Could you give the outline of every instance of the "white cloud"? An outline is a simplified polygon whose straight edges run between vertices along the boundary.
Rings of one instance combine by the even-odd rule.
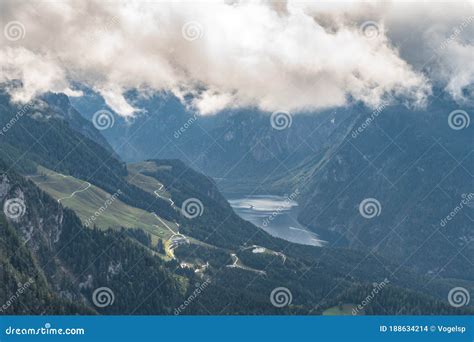
[[[356,1],[340,3],[318,2],[222,1],[200,2],[106,2],[98,0],[85,2],[73,1],[49,2],[4,2],[3,27],[10,21],[21,21],[26,31],[24,39],[10,41],[1,36],[0,60],[3,70],[0,81],[16,78],[23,80],[24,88],[14,93],[16,100],[24,100],[43,91],[69,91],[68,82],[75,81],[85,83],[101,93],[112,109],[125,116],[131,116],[138,110],[125,100],[122,93],[128,89],[139,88],[171,91],[178,95],[193,94],[194,98],[190,104],[205,115],[227,108],[251,106],[267,111],[284,110],[295,112],[345,105],[350,101],[361,101],[370,106],[377,106],[383,101],[400,98],[413,104],[422,104],[430,90],[430,81],[421,71],[422,62],[431,53],[430,44],[440,44],[454,26],[467,13],[461,9],[464,4],[436,5],[422,5],[413,13],[422,14],[425,6],[445,6],[444,16],[427,14],[423,25],[415,22],[421,17],[404,13],[403,6],[382,2],[361,3]],[[445,58],[437,63],[433,79],[443,82],[455,97],[461,96],[460,88],[473,82],[472,67],[470,73],[451,73],[459,63],[465,63],[472,50],[472,42],[464,42],[471,28],[465,28]],[[368,40],[359,26],[368,19],[379,24],[379,36]],[[422,51],[416,53],[405,47],[417,41]],[[417,29],[411,32],[405,30],[411,25]],[[407,37],[414,39],[405,45]]]
[[[21,48],[11,48],[7,47],[0,50],[0,64],[2,72],[0,74],[0,82],[5,82],[11,80],[22,80],[23,84],[23,88],[13,87],[10,90],[11,94],[14,101],[26,102],[48,89],[54,92],[71,92],[65,79],[65,75],[62,68],[52,61],[50,58],[35,54],[28,50]]]

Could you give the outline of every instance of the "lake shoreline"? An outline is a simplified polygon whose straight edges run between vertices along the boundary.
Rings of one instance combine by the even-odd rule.
[[[319,235],[309,230],[297,221],[299,208],[298,204],[295,200],[288,197],[273,195],[252,195],[248,196],[240,194],[226,194],[226,198],[236,214],[246,221],[250,222],[271,235],[293,243],[322,247],[326,243],[318,237]]]

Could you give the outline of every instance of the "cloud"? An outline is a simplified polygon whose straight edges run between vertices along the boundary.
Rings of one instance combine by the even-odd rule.
[[[65,75],[62,68],[56,64],[47,57],[37,55],[28,50],[21,48],[8,48],[0,49],[0,63],[2,72],[0,74],[0,82],[7,82],[11,80],[22,80],[23,88],[13,87],[10,90],[11,94],[14,101],[26,102],[33,97],[38,95],[48,89],[54,92],[71,92],[65,79]]]
[[[325,2],[216,1],[206,2],[106,2],[98,0],[84,2],[72,1],[56,2],[3,2],[2,27],[19,21],[20,37],[4,34],[0,39],[1,82],[20,78],[24,88],[13,90],[15,99],[24,101],[44,91],[64,91],[73,94],[69,83],[76,82],[87,84],[102,95],[110,107],[126,118],[139,111],[122,96],[128,89],[166,90],[174,93],[202,114],[211,114],[224,109],[251,106],[266,111],[284,110],[293,112],[315,110],[346,105],[357,100],[374,107],[386,101],[402,100],[413,105],[423,105],[429,93],[432,79],[443,83],[456,99],[464,97],[461,88],[473,83],[473,74],[450,73],[472,53],[472,41],[467,43],[469,26],[453,40],[453,48],[445,51],[446,56],[437,60],[433,74],[427,73],[420,61],[431,53],[430,44],[441,44],[455,24],[460,22],[465,14],[460,5],[431,5],[447,7],[444,16],[428,16],[426,25],[416,25],[414,15],[401,16],[403,6],[381,2],[362,3],[354,1],[342,4]],[[415,35],[424,51],[416,53],[404,47],[408,34]],[[412,25],[418,30],[410,33],[403,29],[407,23]],[[363,22],[375,22],[367,31],[361,29]]]

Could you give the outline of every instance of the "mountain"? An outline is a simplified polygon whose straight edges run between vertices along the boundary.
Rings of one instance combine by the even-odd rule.
[[[198,239],[223,248],[234,248],[247,245],[264,245],[274,248],[280,249],[284,247],[284,242],[273,238],[263,231],[243,220],[235,214],[227,201],[220,193],[214,181],[210,178],[196,172],[178,160],[151,160],[144,163],[133,164],[132,167],[136,170],[138,169],[140,174],[156,180],[163,185],[165,190],[173,200],[176,208],[186,208],[188,202],[191,210],[194,204],[196,209],[196,215],[190,218],[182,215],[180,221],[180,232]]]
[[[8,128],[7,132],[0,136],[0,143],[4,146],[1,151],[0,157],[13,166],[27,174],[37,172],[34,163],[39,164],[51,170],[75,177],[91,183],[111,194],[115,193],[120,189],[123,193],[121,200],[128,204],[145,210],[158,211],[164,218],[170,219],[177,214],[169,209],[168,203],[140,189],[126,181],[127,171],[126,165],[105,147],[81,134],[64,117],[61,112],[55,112],[55,104],[52,108],[43,101],[34,101],[22,107],[10,102],[9,96],[4,93],[0,96],[0,109],[3,113],[0,117],[0,125]]]
[[[299,200],[302,206],[298,219],[302,224],[323,235],[329,232],[339,240],[345,240],[351,249],[371,250],[403,264],[414,267],[419,273],[428,275],[432,278],[444,277],[474,280],[474,246],[470,243],[474,240],[473,221],[474,178],[473,125],[457,130],[450,127],[449,114],[460,107],[444,98],[437,98],[425,111],[414,111],[401,106],[388,107],[375,117],[368,111],[362,112],[354,123],[348,122],[330,137],[330,144],[322,154],[309,156],[293,168],[289,174],[273,184],[277,187],[297,187],[304,190]],[[374,212],[366,212],[368,218],[361,214],[359,207],[366,199],[373,204]],[[473,112],[472,108],[466,108],[466,112]]]
[[[165,158],[177,158],[181,153],[179,149],[179,137],[175,138],[175,133],[189,124],[188,136],[196,133],[198,137],[202,136],[202,132],[199,128],[205,120],[200,120],[200,125],[192,125],[196,120],[196,116],[186,110],[177,98],[167,93],[160,93],[147,96],[141,94],[136,91],[129,91],[126,95],[128,101],[138,108],[144,109],[134,117],[125,119],[113,112],[99,95],[87,87],[79,86],[84,95],[80,97],[74,97],[70,99],[72,104],[86,119],[93,121],[94,114],[98,111],[105,110],[113,114],[113,123],[101,131],[103,135],[122,159],[128,162],[136,162],[148,159]]]
[[[389,273],[373,258],[349,251],[303,247],[287,244],[281,253],[265,247],[251,246],[235,249],[234,264],[229,250],[197,241],[177,247],[175,252],[177,259],[167,261],[164,255],[154,252],[149,238],[142,239],[139,234],[128,234],[129,230],[101,230],[84,228],[73,212],[63,207],[29,181],[25,180],[2,164],[1,199],[4,205],[9,199],[18,198],[25,204],[20,217],[9,217],[2,213],[2,229],[7,231],[1,236],[15,242],[11,245],[2,244],[2,266],[2,279],[12,279],[3,283],[3,297],[14,292],[18,282],[33,278],[45,295],[41,306],[33,306],[21,309],[23,297],[7,308],[6,313],[24,312],[31,313],[85,313],[172,314],[195,290],[193,283],[208,284],[199,301],[186,308],[186,313],[254,314],[259,313],[321,313],[323,309],[337,304],[341,295],[351,291],[359,293],[352,300],[362,299],[369,280],[381,279]],[[369,309],[374,313],[395,313],[403,307],[408,312],[423,312],[468,313],[464,309],[457,310],[430,297],[402,289],[401,284],[419,283],[414,274],[406,272],[403,277],[394,281],[390,291],[380,295],[379,300],[391,302],[393,306]],[[294,296],[294,304],[283,310],[278,309],[269,302],[269,290],[285,284]],[[95,290],[109,288],[108,306],[98,307]],[[444,293],[445,284],[437,283],[430,287]],[[403,302],[389,300],[403,295]],[[355,270],[354,265],[362,262],[366,265]],[[354,270],[351,276],[344,275],[350,268]],[[22,252],[28,260],[19,259]],[[423,310],[418,305],[421,301]]]
[[[114,151],[102,134],[95,128],[92,122],[84,118],[71,104],[68,96],[61,93],[53,93],[49,92],[40,97],[47,105],[49,113],[58,113],[53,115],[57,118],[64,120],[70,125],[68,126],[82,135],[97,143],[109,152],[114,154]]]
[[[452,129],[447,122],[449,114],[460,107],[439,90],[435,90],[427,108],[419,110],[402,106],[387,106],[373,110],[360,105],[315,115],[294,115],[290,127],[281,131],[273,129],[267,116],[251,111],[223,113],[213,118],[198,118],[173,140],[172,133],[176,131],[176,125],[169,127],[166,118],[172,110],[160,111],[160,105],[165,106],[171,100],[155,98],[154,111],[138,117],[137,121],[161,123],[160,139],[167,136],[167,141],[155,142],[151,137],[146,124],[141,125],[138,141],[131,135],[131,144],[141,151],[166,151],[166,155],[173,154],[172,146],[180,145],[175,157],[213,177],[221,190],[244,193],[291,193],[296,189],[304,189],[298,200],[300,207],[299,221],[335,245],[362,250],[375,250],[382,255],[412,267],[433,279],[439,277],[449,277],[472,280],[474,272],[472,262],[472,206],[463,205],[463,201],[472,192],[472,126],[459,130]],[[383,214],[371,220],[360,215],[358,208],[362,200],[374,198],[381,203]],[[461,206],[465,207],[445,230],[441,220]],[[179,113],[177,117],[186,122],[182,109],[175,101],[173,107]],[[148,109],[148,105],[145,101],[137,103]],[[147,146],[139,141],[154,141]],[[465,111],[472,112],[472,108],[468,106]],[[113,134],[108,140],[114,141]]]
[[[87,308],[67,300],[63,299],[49,286],[44,274],[38,273],[37,265],[31,251],[24,245],[24,241],[20,238],[15,229],[8,224],[3,214],[0,217],[0,277],[2,281],[1,285],[0,298],[1,302],[5,303],[0,309],[1,314],[41,314],[45,313],[58,314],[65,314],[73,312],[83,314],[90,314],[91,312]],[[21,301],[15,303],[16,297],[21,293]]]
[[[21,252],[29,258],[20,262],[30,263],[30,268],[15,263],[21,256],[15,251],[10,253],[2,262],[11,263],[17,270],[8,276],[20,281],[18,273],[24,272],[28,276],[38,280],[44,292],[55,293],[51,298],[43,299],[45,306],[30,306],[30,302],[20,297],[19,302],[14,304],[8,312],[12,313],[22,303],[28,307],[27,313],[45,314],[56,313],[91,313],[97,310],[91,303],[93,289],[105,286],[112,288],[116,301],[115,306],[105,312],[128,312],[132,307],[129,303],[139,303],[141,298],[147,294],[148,283],[160,284],[160,290],[138,309],[138,313],[148,310],[159,313],[171,313],[171,309],[180,301],[175,298],[180,298],[179,284],[166,270],[162,261],[122,234],[111,231],[102,232],[96,229],[85,229],[72,211],[64,208],[54,200],[28,181],[8,169],[7,165],[1,164],[1,198],[3,203],[10,198],[18,199],[18,215],[8,217],[8,225],[5,220],[5,213],[2,212],[2,230],[7,229]],[[66,303],[62,306],[54,307],[57,295]]]
[[[318,153],[325,144],[328,138],[340,123],[353,116],[359,107],[313,113],[290,115],[290,128],[281,130],[273,128],[271,116],[252,109],[227,111],[214,116],[200,116],[190,111],[173,95],[166,93],[160,93],[147,97],[141,96],[136,92],[129,92],[126,97],[134,106],[144,110],[131,119],[123,119],[114,114],[114,125],[102,131],[108,141],[122,158],[128,162],[135,162],[148,159],[179,159],[195,169],[217,180],[222,191],[239,191],[258,188],[262,181],[286,174],[288,170],[307,156]],[[99,96],[90,90],[82,88],[84,96],[71,99],[73,105],[90,121],[96,111],[105,109],[113,112]]]
[[[129,139],[127,144],[147,157],[178,158],[194,168],[214,178],[221,191],[246,195],[260,193],[285,194],[292,193],[297,189],[304,189],[298,199],[300,206],[299,221],[335,245],[364,250],[375,249],[381,254],[407,264],[432,277],[445,276],[472,280],[474,276],[472,223],[474,218],[472,204],[466,205],[473,196],[473,125],[459,130],[451,128],[448,121],[449,114],[456,110],[464,110],[468,115],[474,111],[468,103],[462,106],[451,100],[442,90],[435,88],[426,108],[417,109],[399,105],[388,105],[373,109],[358,105],[320,113],[291,115],[289,126],[282,130],[272,127],[270,117],[252,109],[226,112],[212,117],[193,117],[174,97],[161,94],[142,100],[135,94],[129,94],[129,98],[139,108],[146,108],[133,122],[123,123],[105,132],[111,144],[116,147],[121,139]],[[374,198],[381,204],[383,214],[371,220],[361,216],[358,209],[361,201]],[[446,216],[464,207],[447,225]],[[89,96],[74,101],[88,103]],[[126,153],[121,153],[126,159],[130,156]]]
[[[17,291],[18,283],[33,277],[38,301],[25,309],[20,296],[5,312],[60,313],[149,314],[320,314],[343,301],[355,305],[363,300],[375,286],[388,286],[363,312],[375,314],[418,313],[466,314],[471,312],[469,308],[456,309],[445,303],[446,294],[454,283],[445,279],[430,279],[379,255],[343,248],[300,246],[275,238],[237,216],[220,192],[214,180],[197,172],[182,162],[174,159],[148,161],[126,165],[104,147],[79,132],[66,119],[50,114],[56,112],[46,102],[34,103],[15,121],[11,121],[19,109],[6,97],[2,97],[0,111],[1,122],[8,128],[0,140],[2,154],[0,191],[2,240],[2,278],[7,279],[2,288],[2,298],[9,298]],[[293,300],[281,308],[271,302],[272,291],[282,287]],[[100,298],[107,300],[109,305],[97,305],[97,291],[103,291]],[[467,280],[463,285],[471,290],[473,284]],[[197,289],[200,296],[189,304],[189,298],[195,298]],[[87,224],[89,215],[95,217],[92,224]],[[25,261],[16,258],[16,249]]]

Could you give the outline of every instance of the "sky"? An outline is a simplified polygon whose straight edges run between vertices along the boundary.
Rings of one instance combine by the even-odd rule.
[[[135,116],[141,109],[126,101],[123,94],[129,89],[138,89],[144,97],[158,91],[172,92],[190,109],[202,115],[213,115],[227,109],[251,107],[267,112],[282,111],[297,113],[351,105],[358,102],[373,108],[383,104],[400,102],[410,107],[424,107],[434,86],[442,87],[459,103],[471,102],[474,94],[474,1],[419,2],[395,1],[200,1],[16,1],[0,0],[0,23],[3,33],[0,37],[0,82],[6,86],[14,101],[26,102],[47,91],[63,92],[71,96],[82,95],[73,85],[81,83],[100,93],[110,108],[123,117]],[[11,80],[21,80],[22,86],[11,86]]]

